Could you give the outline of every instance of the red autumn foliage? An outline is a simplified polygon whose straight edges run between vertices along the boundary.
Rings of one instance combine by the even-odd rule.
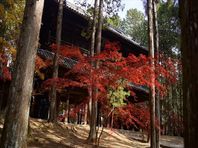
[[[137,125],[137,126],[142,128],[146,130],[149,130],[150,124],[150,119],[149,108],[145,105],[135,105],[131,103],[127,104],[126,106],[118,108],[117,111],[118,116],[121,121],[125,126],[130,127],[132,125]]]
[[[9,69],[9,67],[7,67],[7,64],[8,60],[6,56],[4,54],[0,53],[0,80],[11,80],[11,73]]]
[[[36,56],[35,65],[35,70],[41,70],[39,69],[50,67],[48,66],[52,65],[50,61],[48,60],[44,60],[40,57],[38,55]]]
[[[123,57],[120,51],[119,44],[115,43],[107,42],[104,50],[100,54],[93,57],[84,57],[79,52],[79,55],[75,53],[75,57],[75,58],[79,59],[78,63],[68,72],[67,72],[63,78],[51,79],[47,80],[44,84],[45,89],[49,89],[52,84],[56,83],[57,89],[63,89],[67,87],[83,87],[89,90],[90,87],[99,89],[96,97],[95,97],[102,106],[101,111],[103,114],[107,114],[111,109],[111,104],[107,97],[108,92],[108,88],[116,89],[120,85],[119,80],[125,80],[124,87],[129,90],[130,90],[132,95],[135,96],[135,93],[132,88],[127,84],[131,83],[137,86],[145,86],[148,88],[152,86],[151,81],[151,74],[152,70],[149,62],[150,58],[143,55],[136,56],[131,54],[127,57]],[[137,124],[141,127],[147,129],[150,121],[149,118],[150,118],[149,111],[147,106],[137,106],[127,101],[127,105],[116,109],[117,114],[120,120],[126,123],[126,126],[129,126],[133,124]],[[162,95],[164,94],[165,86],[158,81],[159,76],[163,78],[173,82],[174,80],[174,76],[172,71],[170,72],[165,69],[160,63],[155,63],[155,82],[156,88]],[[60,53],[64,56],[69,56],[73,57],[74,54],[70,53],[71,49],[67,47],[61,46]],[[99,68],[95,68],[94,64],[97,60],[99,63]],[[54,44],[51,48],[57,48]],[[168,64],[172,64],[169,60]],[[64,52],[61,50],[65,50]]]
[[[1,65],[0,70],[0,79],[5,80],[11,80],[11,73],[9,69],[9,67],[7,67],[7,63],[8,61],[5,55],[1,53],[0,54],[0,67]],[[51,62],[47,60],[44,60],[38,56],[36,56],[35,65],[35,70],[38,71],[43,68],[46,68],[50,66],[51,64]]]
[[[58,51],[61,56],[66,57],[74,58],[79,59],[83,58],[83,57],[79,48],[80,47],[75,46],[65,45],[61,45],[60,48],[60,50]],[[53,52],[57,52],[57,45],[55,44],[53,44],[50,46]]]
[[[46,87],[43,89],[49,89],[53,83],[53,85],[55,85],[57,90],[59,90],[63,89],[67,87],[87,87],[85,86],[81,83],[76,81],[73,81],[69,79],[61,78],[52,78],[54,79],[49,79],[45,81],[43,87]]]
[[[6,66],[2,67],[2,79],[5,80],[11,80],[11,74],[8,68],[9,67],[4,67]]]

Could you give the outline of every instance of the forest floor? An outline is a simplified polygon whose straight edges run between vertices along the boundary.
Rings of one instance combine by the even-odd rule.
[[[94,146],[92,145],[87,144],[86,139],[88,136],[89,127],[86,125],[65,124],[61,123],[53,124],[46,122],[48,121],[37,119],[31,119],[30,122],[30,132],[28,140],[28,148],[91,148]],[[143,142],[142,139],[142,134],[138,132],[134,132],[125,130],[107,129],[105,128],[100,141],[100,146],[101,148],[105,147],[110,148],[149,148],[149,143]],[[183,148],[183,139],[179,137],[163,136],[162,135],[161,141],[162,147],[169,148],[169,147],[174,148]],[[1,123],[0,128],[2,128],[2,124]]]

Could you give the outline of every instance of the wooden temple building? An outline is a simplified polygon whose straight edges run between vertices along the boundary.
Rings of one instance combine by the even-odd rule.
[[[91,43],[90,38],[87,38],[87,36],[81,35],[85,32],[90,28],[90,23],[91,19],[84,12],[81,8],[75,5],[68,2],[65,2],[64,6],[62,28],[62,44],[66,44],[70,46],[78,46],[84,54],[89,55],[90,43]],[[41,58],[48,59],[52,59],[54,54],[50,51],[50,44],[55,43],[56,31],[56,25],[58,8],[58,4],[57,0],[45,0],[44,8],[43,12],[42,23],[40,34],[40,46],[37,53]],[[123,56],[127,56],[130,52],[136,55],[142,54],[147,55],[148,53],[147,49],[141,46],[132,40],[121,31],[114,28],[110,26],[105,26],[102,32],[102,45],[104,45],[107,40],[111,41],[115,41],[120,43],[123,52]],[[37,93],[32,97],[30,115],[32,117],[38,118],[47,119],[48,116],[49,100],[48,94],[46,93]],[[87,91],[79,88],[69,88],[63,93],[59,93],[58,96],[59,102],[68,102],[74,105],[79,103],[82,99],[88,95]],[[60,74],[63,73],[72,67],[77,61],[76,60],[65,57],[64,56],[61,60],[63,66],[59,67]],[[142,98],[148,98],[148,90],[143,87],[139,86],[132,86],[136,90],[136,94]],[[40,87],[40,85],[42,82],[36,75],[35,77],[34,84],[34,88]],[[52,70],[48,69],[46,73],[45,79],[50,78]]]

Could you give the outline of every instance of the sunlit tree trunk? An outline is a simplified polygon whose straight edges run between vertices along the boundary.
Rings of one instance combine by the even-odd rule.
[[[159,62],[159,35],[158,28],[157,13],[157,6],[158,0],[153,0],[153,18],[154,34],[154,46],[155,56],[156,54],[155,58],[158,64]],[[159,92],[160,91],[156,90],[156,97],[155,95],[156,99],[155,105],[156,109],[156,116],[158,120],[158,126],[156,128],[156,148],[159,148],[160,146],[160,99]]]
[[[102,36],[103,16],[103,0],[100,0],[99,3],[99,7],[98,22],[97,32],[96,41],[96,54],[99,55],[101,51],[101,46]],[[98,116],[97,115],[99,114],[98,107],[98,90],[96,87],[94,94],[95,92],[96,100],[95,98],[96,113],[96,120],[99,118],[97,118]],[[99,67],[99,62],[97,59],[96,64],[96,69],[100,68]],[[96,137],[97,139],[97,135],[96,133]],[[97,84],[97,79],[96,82]]]
[[[108,118],[107,123],[107,128],[110,128],[110,118]]]
[[[149,0],[147,1],[148,23],[148,42],[149,48],[148,46],[149,51],[149,55],[151,59],[150,61],[151,67],[151,80],[150,97],[150,116],[151,135],[151,148],[155,148],[156,147],[156,143],[155,122],[155,76],[154,72],[155,68],[154,57],[154,40],[153,19],[153,0]]]
[[[63,1],[65,0],[59,0],[59,6],[57,20],[56,37],[57,50],[56,50],[53,61],[53,73],[52,78],[58,78],[58,73],[59,65],[58,60],[59,62],[59,53],[61,41],[62,24],[63,8]],[[56,122],[57,120],[57,104],[56,106],[57,101],[56,84],[54,83],[51,88],[50,95],[49,93],[50,101],[50,111],[49,122]]]
[[[90,126],[90,120],[91,120],[91,110],[92,110],[92,86],[89,86],[88,91],[89,92],[89,102],[88,102],[88,122]],[[92,82],[92,69],[90,70],[90,78]],[[91,83],[93,83],[91,82]]]
[[[198,54],[198,1],[196,0],[180,0],[179,2],[180,10],[181,32],[182,32],[181,39],[182,58],[183,68],[183,88],[184,110],[184,124],[185,128],[184,135],[184,139],[185,147],[188,148],[194,148],[198,146],[198,93],[197,95],[198,89],[198,66],[197,62]]]
[[[101,50],[101,45],[102,35],[102,31],[103,17],[103,0],[100,0],[99,7],[98,22],[97,34],[96,39],[96,53],[97,55],[100,54]],[[99,67],[99,63],[97,61],[96,67],[97,65],[97,69]]]
[[[69,109],[69,96],[68,99],[66,101],[65,116],[65,121],[63,122],[67,124],[68,123]]]
[[[93,109],[96,108],[94,102],[93,89],[93,85],[91,84],[95,83],[93,81],[92,70],[91,68],[90,73],[91,85],[89,89],[89,100],[90,98],[89,103],[89,124],[90,128],[89,135],[87,139],[88,142],[91,143],[96,141],[96,115],[95,117],[96,111]],[[93,19],[92,30],[91,44],[90,55],[92,57],[94,56],[95,42],[96,27],[97,21],[97,16],[98,12],[97,10],[98,4],[98,0],[95,0],[94,9]],[[92,66],[94,66],[94,63],[91,61]]]
[[[84,125],[87,125],[87,120],[88,108],[88,104],[85,104],[84,113]]]
[[[97,138],[96,130],[97,116],[97,102],[98,90],[95,88],[93,88],[93,92],[92,109],[91,120],[92,126],[90,126],[91,130],[90,128],[89,138],[88,136],[88,141],[92,142],[96,142]],[[99,8],[98,19],[98,23],[96,39],[96,44],[95,42],[96,48],[96,54],[99,54],[101,50],[101,45],[102,31],[103,15],[103,0],[100,0],[99,3]],[[96,68],[99,68],[99,63],[100,62],[96,61]]]
[[[9,106],[5,117],[5,121],[2,135],[0,147],[3,148],[22,148],[26,147],[27,136],[28,126],[28,122],[30,103],[32,88],[35,62],[36,50],[37,52],[39,34],[41,23],[41,19],[43,10],[44,0],[26,0],[26,4],[21,32],[17,48],[17,53],[15,66],[15,70],[13,74],[13,78],[10,89],[9,94]]]
[[[114,112],[112,112],[111,121],[111,128],[113,128],[114,120]]]

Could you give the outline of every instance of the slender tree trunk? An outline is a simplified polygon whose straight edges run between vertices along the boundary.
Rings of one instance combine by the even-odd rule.
[[[90,87],[88,91],[89,91],[89,97],[88,110],[88,120],[89,126],[91,122],[91,118],[92,106],[92,86],[88,86]],[[94,82],[92,80],[92,68],[90,71],[90,78],[92,82],[90,83]]]
[[[154,72],[155,68],[154,58],[154,39],[153,20],[153,0],[148,0],[147,4],[148,6],[148,35],[149,55],[151,59],[150,61],[151,67],[151,80],[150,97],[150,116],[151,122],[150,120],[151,126],[151,148],[155,148],[156,146],[156,141],[155,124],[155,76]]]
[[[100,54],[101,50],[101,45],[102,37],[102,33],[103,19],[103,0],[100,0],[99,7],[98,22],[97,34],[96,39],[96,53],[97,55]],[[96,68],[100,67],[99,66],[98,60],[96,64],[97,67]]]
[[[169,122],[167,122],[168,121],[172,120],[170,119],[171,115],[171,113],[169,112],[167,113],[168,115],[167,119],[166,123],[167,123],[166,126],[167,126],[166,131],[166,135],[169,135],[170,133],[170,128],[169,128],[171,123]],[[169,85],[168,90],[168,106],[165,107],[168,108],[170,111],[172,108],[169,103],[170,103],[172,93],[171,95],[171,90]]]
[[[65,0],[59,0],[59,6],[57,20],[56,37],[57,50],[56,50],[53,61],[53,73],[52,78],[58,78],[58,73],[59,65],[58,60],[59,62],[59,53],[61,41],[62,25],[63,8],[63,1]],[[50,111],[49,122],[57,122],[57,104],[56,106],[57,101],[56,84],[54,83],[51,88],[50,95],[49,93],[50,99]]]
[[[66,106],[65,115],[65,123],[68,124],[68,120],[69,112],[69,96],[66,102]]]
[[[1,84],[2,86],[2,90],[0,90],[0,117],[2,115],[3,109],[2,105],[3,103],[5,90],[5,84]],[[1,64],[0,62],[0,69],[2,69]]]
[[[88,104],[86,104],[84,110],[84,125],[87,125],[87,120],[88,108]]]
[[[93,93],[92,108],[91,120],[90,131],[88,139],[89,142],[96,142],[97,138],[96,130],[97,114],[97,96],[98,90],[95,88],[92,89]],[[103,0],[100,0],[99,8],[98,19],[98,24],[96,40],[96,54],[99,54],[101,49],[101,39],[102,29],[103,15],[102,10],[103,12]],[[99,68],[99,63],[97,60],[96,64],[96,68]],[[94,8],[97,9],[97,7]],[[97,14],[96,12],[95,16]]]
[[[27,141],[28,123],[29,111],[32,88],[35,62],[36,50],[37,52],[39,34],[41,23],[41,19],[43,10],[44,0],[27,0],[24,14],[23,23],[19,40],[17,48],[17,54],[15,66],[15,70],[9,93],[9,98],[10,102],[5,119],[5,121],[1,141],[0,148],[23,148],[27,146],[26,141]]]
[[[80,124],[80,111],[78,111],[77,116],[77,124]]]
[[[179,96],[179,100],[180,100],[180,110],[179,111],[180,111],[180,115],[181,116],[180,119],[181,119],[181,123],[183,123],[183,118],[185,117],[183,116],[183,89],[182,89],[182,82],[184,81],[182,80],[182,74],[181,74],[181,76],[180,76],[180,93],[179,94],[180,96]],[[183,131],[182,130],[180,131],[180,136],[183,136]],[[181,127],[181,125],[179,125]],[[182,72],[181,72],[182,73]]]
[[[107,123],[107,128],[110,128],[110,118],[108,118]]]
[[[112,116],[111,121],[111,128],[113,128],[114,118],[114,112],[112,112],[112,114],[111,118]]]
[[[102,129],[98,138],[97,145],[99,147],[100,140],[104,130],[104,126],[102,126]],[[115,108],[113,107],[107,116],[107,119],[106,117],[104,123],[108,121],[110,115],[111,115]]]
[[[88,142],[93,143],[97,142],[96,141],[96,126],[97,112],[97,101],[93,100],[92,103],[92,109],[90,121],[90,129],[89,133]],[[95,98],[95,95],[92,96]]]
[[[90,74],[91,82],[92,80],[91,85],[89,91],[89,98],[90,96],[89,104],[90,108],[89,106],[89,122],[90,128],[89,135],[87,139],[88,142],[91,143],[95,142],[96,140],[96,115],[95,117],[96,111],[96,107],[94,103],[95,102],[94,99],[93,91],[94,89],[92,84],[94,83],[93,81],[92,70],[91,68]],[[96,29],[97,19],[98,10],[97,12],[98,2],[98,0],[95,0],[94,8],[93,21],[92,31],[91,46],[90,56],[92,57],[94,56],[95,40]],[[92,66],[94,66],[93,62],[91,61]]]
[[[197,96],[198,88],[198,66],[197,62],[198,52],[198,1],[196,0],[180,0],[180,12],[181,30],[182,34],[181,39],[182,59],[183,67],[183,88],[184,110],[184,124],[185,128],[184,135],[184,139],[185,147],[188,148],[193,148],[198,146],[198,94]]]
[[[156,55],[155,57],[158,64],[159,62],[159,33],[158,28],[157,13],[157,6],[158,0],[153,0],[153,18],[154,34],[154,50]],[[156,103],[155,101],[156,109],[156,117],[158,120],[158,126],[156,126],[156,148],[159,148],[160,146],[160,99],[159,92],[160,91],[156,90]]]
[[[172,109],[176,108],[174,106],[174,100],[176,99],[175,95],[175,91],[173,90],[175,90],[173,84],[171,86],[171,103]],[[171,131],[171,135],[174,136],[174,123],[172,122],[170,127]],[[174,114],[174,111],[173,112]]]

